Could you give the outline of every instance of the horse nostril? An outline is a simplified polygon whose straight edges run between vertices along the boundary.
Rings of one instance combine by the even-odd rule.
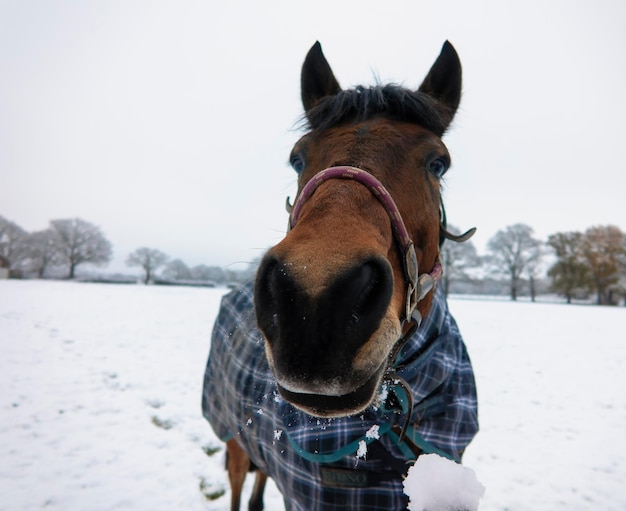
[[[380,285],[382,284],[381,279],[384,277],[378,269],[370,263],[366,263],[361,269],[358,281],[358,284],[361,288],[354,306],[353,311],[358,311],[367,306],[372,294],[377,292]]]
[[[262,260],[257,273],[254,291],[254,300],[255,312],[258,324],[265,336],[269,340],[275,336],[278,328],[278,315],[275,298],[277,293],[276,274],[276,268],[279,264],[273,257],[267,256]]]
[[[290,271],[290,266],[269,254],[262,261],[257,274],[254,296],[256,318],[259,327],[271,347],[290,354],[290,364],[302,363],[301,358],[320,357],[319,350],[331,348],[332,353],[344,349],[349,352],[365,344],[380,324],[390,302],[393,290],[393,278],[390,264],[385,259],[373,257],[352,267],[336,277],[321,294],[313,297],[299,284]]]
[[[302,327],[295,312],[302,307],[302,292],[288,270],[288,266],[272,255],[267,255],[262,261],[257,272],[254,294],[255,313],[258,325],[268,341],[272,343],[289,330]]]
[[[359,314],[353,311],[351,315],[350,322],[351,325],[355,325],[359,322],[360,318]]]
[[[387,262],[376,259],[372,259],[345,272],[332,286],[333,310],[328,312],[334,315],[334,327],[343,332],[348,340],[359,344],[365,342],[379,323],[386,310],[391,298],[393,284],[391,270]]]

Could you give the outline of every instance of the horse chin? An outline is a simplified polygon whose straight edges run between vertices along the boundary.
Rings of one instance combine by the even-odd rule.
[[[355,415],[364,411],[375,399],[386,368],[384,363],[371,377],[355,390],[343,395],[327,395],[316,393],[306,393],[290,391],[277,383],[278,389],[282,397],[298,409],[312,416],[324,418],[335,418]]]

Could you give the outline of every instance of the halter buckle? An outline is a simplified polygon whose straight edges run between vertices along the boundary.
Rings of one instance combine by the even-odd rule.
[[[407,278],[407,291],[405,305],[405,317],[408,322],[412,318],[412,314],[416,307],[419,300],[419,294],[418,261],[413,243],[410,240],[406,247],[404,264],[405,270],[405,274]]]
[[[413,315],[418,303],[433,289],[442,271],[440,262],[438,257],[436,262],[434,274],[424,273],[418,276],[418,264],[415,250],[412,241],[407,247],[405,255],[405,272],[408,280],[407,285],[405,317],[407,321],[414,319]],[[421,314],[419,320],[421,323]]]
[[[435,281],[430,274],[425,273],[420,275],[418,279],[417,292],[417,302],[421,301],[434,287]]]

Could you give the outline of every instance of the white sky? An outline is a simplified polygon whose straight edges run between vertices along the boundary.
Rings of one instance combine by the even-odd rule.
[[[625,231],[626,3],[621,1],[479,1],[318,1],[311,3],[288,1],[64,1],[0,0],[0,214],[31,231],[46,228],[50,219],[77,217],[99,225],[114,246],[115,262],[108,268],[125,270],[126,254],[142,245],[157,248],[190,264],[230,264],[249,261],[282,237],[286,225],[285,196],[295,196],[295,175],[286,163],[291,147],[300,135],[293,128],[300,115],[299,78],[302,59],[317,39],[343,87],[383,80],[417,88],[447,38],[455,45],[464,67],[464,96],[455,124],[445,139],[454,162],[446,180],[445,202],[450,222],[462,228],[478,226],[475,242],[479,252],[496,231],[517,222],[530,224],[541,239],[556,231],[583,230],[594,224],[615,224]]]

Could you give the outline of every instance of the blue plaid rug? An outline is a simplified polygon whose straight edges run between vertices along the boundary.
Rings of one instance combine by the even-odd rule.
[[[202,405],[204,415],[222,442],[236,437],[255,464],[275,481],[283,495],[287,511],[378,510],[405,510],[409,502],[403,492],[401,472],[405,472],[415,457],[405,443],[399,444],[397,432],[406,424],[408,409],[404,388],[383,384],[380,390],[380,405],[373,405],[359,416],[334,419],[320,419],[299,411],[281,398],[265,356],[264,341],[256,326],[253,308],[253,284],[248,283],[224,296],[213,331],[211,349],[205,374]],[[459,461],[464,450],[478,430],[476,390],[472,367],[457,325],[449,312],[443,293],[438,289],[435,293],[431,310],[416,333],[405,344],[396,363],[397,373],[411,388],[414,405],[407,434],[408,438],[424,452],[434,452]]]

